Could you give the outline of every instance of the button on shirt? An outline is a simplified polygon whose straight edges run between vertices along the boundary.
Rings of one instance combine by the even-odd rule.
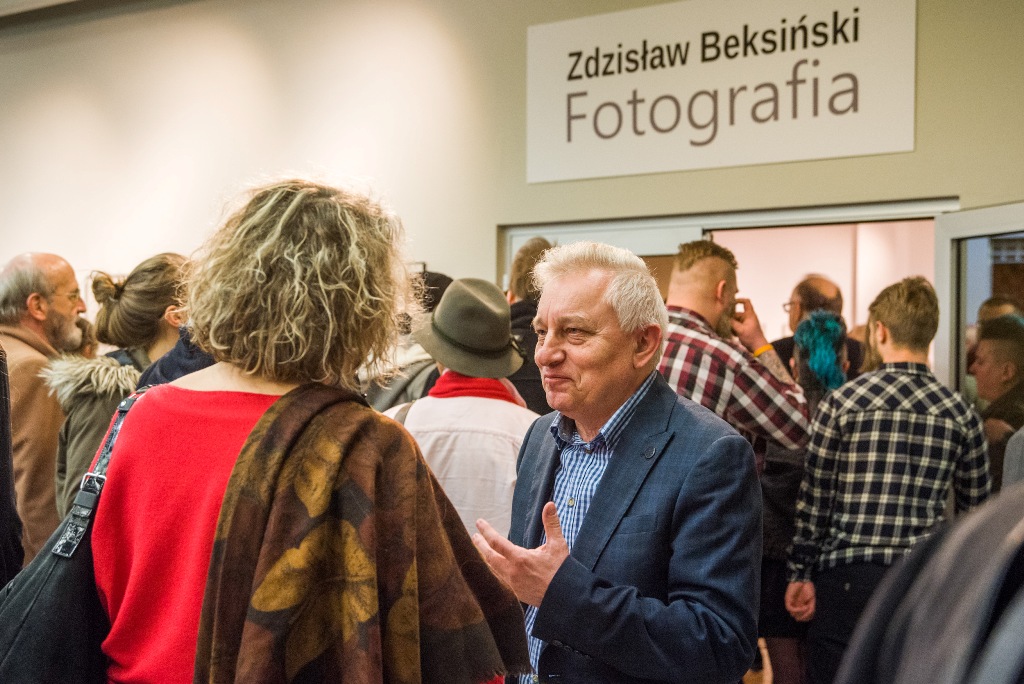
[[[570,553],[595,493],[615,448],[638,405],[653,383],[657,372],[652,372],[638,389],[610,418],[591,442],[584,442],[576,430],[574,421],[556,412],[550,428],[560,453],[560,463],[555,475],[553,500],[556,506],[562,531]],[[531,636],[538,610],[535,606],[526,606],[525,617],[531,663],[536,672],[544,642]],[[524,684],[537,681],[534,675],[522,675],[520,681]],[[540,545],[546,543],[546,535],[542,534]]]

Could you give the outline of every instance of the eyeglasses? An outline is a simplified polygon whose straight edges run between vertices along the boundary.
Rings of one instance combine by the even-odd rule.
[[[81,300],[81,293],[79,289],[76,289],[68,293],[53,293],[50,297],[64,297],[68,299],[71,303],[76,304]]]
[[[798,301],[788,301],[782,304],[782,308],[784,312],[789,313],[792,307],[801,303]]]

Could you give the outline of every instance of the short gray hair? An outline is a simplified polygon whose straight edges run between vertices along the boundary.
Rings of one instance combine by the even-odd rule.
[[[554,247],[546,251],[535,267],[533,273],[534,283],[540,292],[551,280],[568,274],[590,269],[603,270],[613,275],[605,294],[606,299],[615,311],[620,327],[629,334],[650,325],[657,325],[664,333],[668,324],[668,313],[656,282],[644,261],[628,250],[601,243],[591,242],[577,242]]]
[[[9,263],[0,274],[0,325],[18,325],[22,317],[27,311],[27,300],[35,292],[46,298],[51,297],[56,290],[44,270],[32,261],[21,257],[15,257],[18,263]]]

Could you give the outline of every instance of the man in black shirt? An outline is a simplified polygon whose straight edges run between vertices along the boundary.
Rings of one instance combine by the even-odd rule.
[[[789,301],[783,304],[783,308],[789,315],[789,325],[791,330],[795,331],[800,322],[809,316],[813,311],[826,310],[842,317],[843,300],[841,292],[837,284],[823,275],[812,274],[805,277],[794,289]],[[849,366],[847,373],[848,380],[856,377],[862,369],[864,358],[864,346],[853,337],[847,337],[846,343]],[[773,347],[786,368],[790,368],[794,344],[793,337],[789,336],[772,342]]]
[[[534,359],[537,336],[532,327],[540,294],[532,280],[532,270],[546,250],[552,247],[551,243],[541,237],[534,237],[527,241],[517,252],[512,263],[508,290],[506,294],[511,310],[512,332],[525,352],[525,360],[520,369],[508,378],[526,402],[528,408],[542,416],[552,411],[546,400],[539,371]]]
[[[1014,432],[1024,426],[1024,319],[1015,315],[1005,315],[982,322],[969,371],[976,379],[978,397],[989,403],[981,415],[983,420],[988,446],[993,492],[998,492],[1001,487],[1005,452],[1007,443]]]

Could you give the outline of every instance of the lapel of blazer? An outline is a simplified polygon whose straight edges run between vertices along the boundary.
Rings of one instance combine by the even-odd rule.
[[[626,427],[598,487],[572,550],[572,556],[592,571],[619,522],[635,498],[651,469],[660,457],[674,433],[669,427],[669,420],[678,396],[659,374]]]
[[[547,501],[552,501],[555,473],[560,463],[560,451],[555,440],[550,431],[550,421],[545,421],[541,443],[536,452],[538,456],[537,462],[533,465],[539,469],[531,475],[528,497],[530,513],[526,522],[523,538],[525,542],[525,548],[535,548],[539,545],[543,531],[542,510]],[[541,426],[535,425],[533,430],[537,430]]]

